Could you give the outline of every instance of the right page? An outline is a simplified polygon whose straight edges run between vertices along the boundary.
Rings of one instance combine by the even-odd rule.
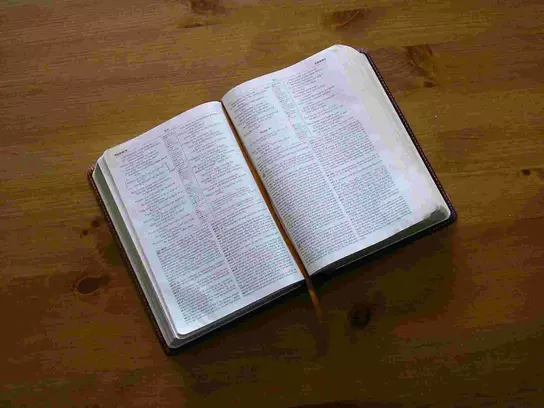
[[[290,67],[245,83],[227,92],[222,101],[243,143],[269,194],[276,211],[309,273],[316,271],[405,231],[413,231],[418,223],[429,227],[429,220],[438,222],[449,216],[449,210],[364,54],[345,46],[334,46]]]

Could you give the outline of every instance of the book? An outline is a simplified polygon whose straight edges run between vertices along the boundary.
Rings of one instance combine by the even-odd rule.
[[[302,285],[312,275],[332,271],[395,243],[430,232],[455,221],[456,213],[408,125],[369,55],[347,46],[335,45],[287,68],[245,82],[228,91],[220,100],[199,105],[130,140],[105,151],[88,175],[148,308],[160,338],[167,351],[171,351]]]

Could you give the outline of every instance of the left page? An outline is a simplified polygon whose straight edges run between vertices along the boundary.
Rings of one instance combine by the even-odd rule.
[[[303,278],[279,231],[250,171],[219,102],[212,102],[194,108],[164,123],[132,140],[108,150],[104,157],[147,262],[152,271],[151,278],[179,335],[184,336],[299,281]]]

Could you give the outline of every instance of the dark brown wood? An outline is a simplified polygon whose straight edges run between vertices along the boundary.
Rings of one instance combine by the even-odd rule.
[[[0,405],[15,406],[284,406],[339,407],[456,406],[544,406],[544,237],[544,4],[540,1],[341,1],[313,0],[309,2],[199,1],[47,1],[9,0],[0,4],[0,230],[0,314],[4,330],[0,338]],[[172,358],[164,354],[86,180],[86,170],[103,151],[199,103],[220,98],[232,85],[293,63],[336,42],[364,48],[370,52],[460,215],[455,226],[358,264],[329,279],[315,282],[327,324],[318,326],[309,297],[303,289],[207,337]]]

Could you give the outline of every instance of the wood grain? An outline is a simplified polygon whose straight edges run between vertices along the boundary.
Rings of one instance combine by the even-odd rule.
[[[0,260],[0,306],[3,328],[0,343],[0,406],[268,406],[273,407],[544,406],[544,296],[544,136],[544,4],[540,1],[503,0],[453,1],[345,0],[341,1],[167,0],[160,1],[6,0],[0,6]],[[197,104],[218,99],[235,84],[291,64],[337,42],[369,49],[460,214],[455,226],[316,282],[327,322],[323,328],[317,324],[308,295],[301,290],[203,339],[174,357],[165,357],[87,183],[85,172],[105,150]]]

